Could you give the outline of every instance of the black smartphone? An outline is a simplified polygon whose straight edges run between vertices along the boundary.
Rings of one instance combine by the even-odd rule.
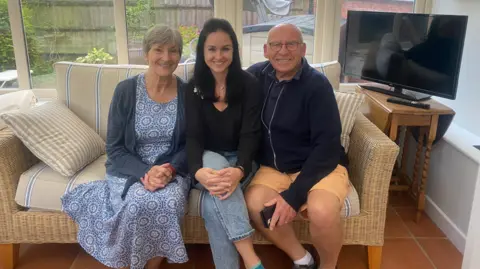
[[[270,225],[271,219],[275,211],[276,205],[275,203],[274,205],[267,207],[266,207],[260,212],[261,218],[265,228],[269,229],[270,227]]]

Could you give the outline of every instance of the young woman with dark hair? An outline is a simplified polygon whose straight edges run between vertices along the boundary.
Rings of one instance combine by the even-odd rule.
[[[189,83],[186,93],[187,149],[189,171],[194,178],[194,187],[200,190],[201,214],[205,222],[216,268],[225,269],[239,268],[239,253],[247,269],[263,267],[253,248],[252,235],[254,231],[250,223],[243,192],[249,182],[255,169],[253,163],[261,138],[261,125],[260,121],[261,105],[261,92],[255,78],[242,69],[237,38],[230,23],[226,20],[214,18],[206,22],[200,34],[197,47],[197,60],[195,64],[194,77]]]

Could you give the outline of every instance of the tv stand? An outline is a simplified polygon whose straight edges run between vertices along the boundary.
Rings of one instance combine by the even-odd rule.
[[[446,130],[443,119],[452,119],[456,113],[452,109],[434,100],[429,100],[430,109],[423,109],[387,102],[388,96],[381,93],[373,92],[358,86],[357,91],[365,94],[365,101],[361,109],[365,116],[393,141],[401,145],[401,160],[397,163],[395,176],[391,180],[390,191],[407,191],[412,193],[416,198],[417,209],[416,220],[417,224],[423,215],[426,200],[425,192],[427,185],[431,153],[434,142],[442,137]],[[418,141],[415,154],[410,154],[411,147],[409,144],[411,134]],[[407,165],[414,160],[414,170],[412,178],[408,172]],[[401,135],[406,127],[406,131],[405,135]]]
[[[363,88],[367,90],[373,91],[397,97],[408,100],[415,101],[424,101],[430,99],[431,97],[432,96],[404,89],[399,87],[394,87],[393,90],[374,86],[360,85]]]

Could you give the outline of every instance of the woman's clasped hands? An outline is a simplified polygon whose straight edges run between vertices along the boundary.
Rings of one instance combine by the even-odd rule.
[[[195,178],[209,191],[210,195],[218,197],[220,200],[224,200],[228,198],[235,190],[239,184],[244,175],[242,169],[234,167],[230,167],[219,170],[215,170],[210,168],[205,167],[198,170],[195,175]]]
[[[146,189],[152,192],[165,187],[172,179],[173,178],[172,173],[171,167],[169,163],[165,163],[165,164],[153,166],[145,175],[145,176],[140,179]]]

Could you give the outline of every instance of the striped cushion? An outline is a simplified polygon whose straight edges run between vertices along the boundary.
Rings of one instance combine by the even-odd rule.
[[[362,93],[352,92],[343,92],[335,91],[335,95],[340,114],[341,122],[342,125],[341,142],[347,153],[349,146],[350,138],[350,134],[353,128],[355,121],[356,116],[359,109],[364,100],[364,96]]]
[[[104,180],[105,174],[105,169],[106,155],[102,155],[96,160],[74,175],[70,177],[63,176],[53,170],[48,166],[41,162],[35,165],[21,175],[18,186],[15,199],[16,203],[27,208],[42,211],[61,211],[62,207],[60,197],[80,184],[98,180]],[[342,216],[347,217],[358,215],[360,212],[360,205],[357,192],[352,186],[351,191],[346,200],[342,209]],[[195,189],[190,191],[187,215],[196,216],[200,216],[200,192]]]
[[[16,203],[24,207],[52,211],[61,211],[61,202],[60,197],[65,193],[72,190],[75,187],[80,184],[98,180],[103,180],[106,172],[105,164],[106,160],[106,155],[101,155],[99,158],[88,165],[82,170],[70,177],[63,176],[55,171],[43,162],[39,162],[21,175],[17,189],[15,199]]]
[[[61,101],[83,121],[94,130],[104,139],[106,139],[108,116],[109,109],[114,90],[118,83],[125,79],[146,71],[149,66],[143,65],[113,65],[91,64],[85,64],[69,62],[57,62],[55,64],[57,99]],[[194,63],[186,63],[178,66],[174,73],[179,77],[186,81],[191,78],[193,73]]]
[[[58,100],[64,102],[67,106],[73,112],[104,139],[106,138],[108,114],[110,104],[116,85],[121,81],[127,78],[146,71],[149,66],[143,65],[118,65],[86,64],[70,62],[58,62],[54,64],[56,76],[56,87]],[[336,61],[310,65],[325,75],[335,90],[339,89],[341,65]],[[194,64],[195,63],[191,62],[186,64],[179,64],[174,74],[187,81],[193,76]]]
[[[61,102],[53,101],[35,107],[24,112],[11,112],[0,115],[1,117],[28,149],[39,159],[54,170],[64,176],[71,176],[84,167],[105,153],[105,143],[101,137],[97,134],[65,106]]]
[[[332,85],[333,89],[338,90],[340,85],[340,77],[341,67],[338,61],[332,61],[331,62],[327,62],[314,64],[310,64],[313,68],[325,75],[330,83]]]

